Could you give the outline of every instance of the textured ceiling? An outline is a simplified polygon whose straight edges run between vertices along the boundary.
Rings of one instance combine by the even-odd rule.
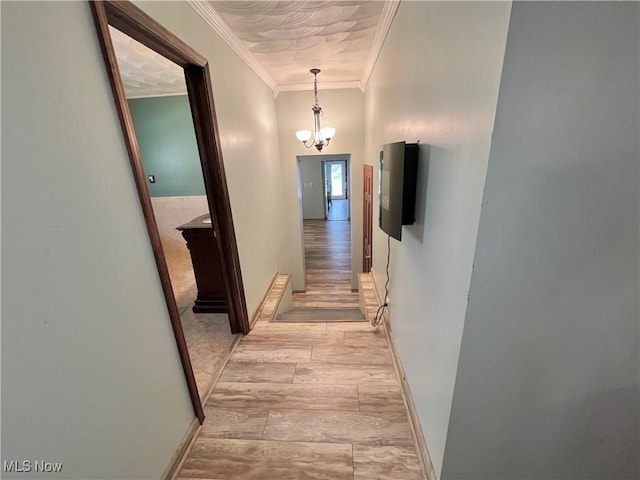
[[[379,1],[308,1],[214,1],[208,2],[280,88],[286,90],[288,85],[308,84],[311,89],[313,77],[309,72],[309,68],[319,68],[323,71],[318,77],[318,82],[357,82],[361,80],[376,34],[385,2]]]
[[[110,32],[127,98],[133,98],[147,96],[157,96],[171,94],[186,94],[186,85],[182,68],[116,29],[110,26]]]
[[[312,68],[320,68],[318,88],[364,87],[397,7],[399,0],[373,1],[289,1],[216,1],[186,0],[194,9],[241,57],[276,93],[285,90],[312,90],[313,76],[308,72]],[[187,93],[183,72],[180,67],[115,29],[110,29],[127,98]]]

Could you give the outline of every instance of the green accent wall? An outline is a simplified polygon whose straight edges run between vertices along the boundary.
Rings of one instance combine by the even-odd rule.
[[[128,102],[141,154],[146,176],[154,175],[156,183],[147,182],[151,197],[183,196],[204,195],[205,190],[189,103],[187,95],[131,99]]]

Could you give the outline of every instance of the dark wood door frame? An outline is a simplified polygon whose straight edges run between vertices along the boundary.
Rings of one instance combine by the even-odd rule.
[[[154,20],[128,1],[106,1],[90,1],[98,36],[123,133],[135,183],[154,255],[162,287],[194,411],[200,422],[204,422],[204,413],[198,392],[159,234],[152,207],[140,154],[108,26],[113,26],[127,35],[181,66],[184,70],[209,209],[214,227],[217,248],[221,259],[230,324],[232,333],[248,333],[250,329],[227,185],[218,131],[208,64],[206,59]]]

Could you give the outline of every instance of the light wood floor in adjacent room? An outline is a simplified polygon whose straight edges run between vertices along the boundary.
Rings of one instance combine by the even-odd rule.
[[[336,220],[332,221],[318,220],[304,220],[304,234],[306,281],[306,289],[304,293],[294,292],[293,297],[293,307],[298,308],[358,308],[359,302],[358,292],[351,292],[351,245],[350,224],[348,220]]]
[[[254,480],[423,480],[408,419],[384,330],[372,328],[368,323],[348,323],[280,324],[259,320],[252,332],[241,340],[224,369],[205,406],[206,419],[201,432],[177,477],[181,479]]]
[[[349,220],[349,200],[345,199],[340,199],[338,200],[334,199],[331,205],[328,210],[327,215],[327,220],[331,221],[336,220]]]

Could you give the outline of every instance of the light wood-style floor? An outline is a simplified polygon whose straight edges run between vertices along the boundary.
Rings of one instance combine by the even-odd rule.
[[[383,326],[372,328],[368,322],[343,322],[287,323],[272,322],[279,295],[283,293],[288,276],[279,275],[252,331],[240,340],[221,373],[205,405],[205,422],[178,473],[177,479],[240,480],[424,480],[400,386]],[[307,253],[307,294],[294,294],[294,305],[325,311],[328,321],[336,308],[359,307],[359,294],[351,292],[350,269],[350,227],[348,221],[305,221],[305,246]],[[367,302],[376,296],[372,285],[362,283]]]
[[[358,292],[351,292],[351,251],[350,222],[346,220],[327,221],[323,220],[304,220],[304,234],[306,281],[306,292],[293,292],[293,307],[298,308],[357,308],[359,304]]]
[[[336,220],[349,220],[349,200],[345,199],[333,199],[331,205],[328,210],[327,220],[331,221]]]
[[[372,328],[368,323],[346,323],[280,324],[259,320],[250,334],[241,340],[224,369],[205,406],[206,419],[200,434],[183,465],[177,478],[231,480],[423,480],[408,419],[384,330]]]

